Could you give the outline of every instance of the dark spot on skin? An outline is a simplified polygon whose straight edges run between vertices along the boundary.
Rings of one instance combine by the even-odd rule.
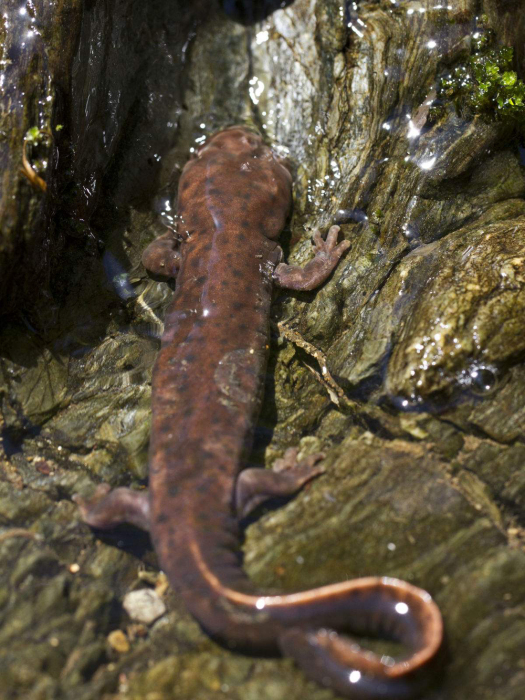
[[[214,425],[220,424],[221,422],[219,416],[215,415],[213,415],[210,420],[210,423]]]
[[[247,331],[248,329],[248,328],[247,324],[243,323],[242,322],[239,326],[239,329],[243,331]]]
[[[198,486],[197,485],[196,490],[197,492],[202,494],[206,494],[208,491],[208,485],[204,485],[202,484]]]
[[[160,524],[167,522],[169,519],[168,515],[164,513],[162,513],[157,517],[156,521],[159,525]],[[173,488],[177,488],[175,487],[170,487]]]
[[[233,255],[233,253],[232,252],[228,252],[226,255],[227,259],[232,259]]]
[[[243,275],[241,271],[236,268],[233,268],[231,271],[231,275],[237,278],[241,278]]]
[[[163,434],[167,434],[170,433],[171,429],[171,427],[168,423],[164,423],[162,426],[161,431]]]
[[[250,223],[247,219],[243,219],[240,224],[243,229],[249,229],[250,227]]]
[[[242,241],[241,242],[246,240],[246,236],[242,233],[238,233],[236,238],[237,238],[238,241]]]
[[[188,385],[186,384],[181,384],[178,388],[178,392],[181,393],[186,393],[188,390]]]
[[[195,280],[195,284],[199,285],[203,285],[207,279],[206,276],[200,276]]]
[[[229,286],[229,282],[226,280],[222,280],[221,282],[221,286],[225,287],[225,288]]]
[[[250,201],[251,199],[251,195],[249,192],[245,192],[237,195],[240,198],[246,201]]]
[[[168,495],[172,497],[174,497],[178,495],[179,491],[179,487],[177,486],[170,486],[168,489]],[[168,519],[167,517],[166,515],[166,519]]]
[[[241,302],[235,301],[232,306],[236,310],[241,310],[244,306],[245,305]]]
[[[190,182],[189,180],[185,180],[180,184],[179,189],[181,192],[186,191],[189,186]]]
[[[203,250],[208,251],[210,251],[211,250],[213,246],[212,243],[207,243],[203,248]]]
[[[197,358],[197,356],[193,353],[189,353],[189,354],[185,356],[185,358],[186,362],[190,363],[194,362]]]

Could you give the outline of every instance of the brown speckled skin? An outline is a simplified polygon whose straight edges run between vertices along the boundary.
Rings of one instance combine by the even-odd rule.
[[[242,127],[234,127],[214,135],[185,167],[180,181],[178,202],[180,250],[168,234],[158,239],[146,251],[144,261],[155,274],[177,275],[176,291],[165,321],[165,330],[153,377],[149,507],[144,496],[128,489],[100,488],[91,502],[77,497],[85,520],[94,527],[110,527],[124,520],[149,528],[159,560],[170,581],[205,629],[228,646],[258,650],[279,650],[292,657],[311,678],[353,698],[411,698],[421,690],[441,645],[443,630],[439,610],[425,591],[395,578],[368,577],[289,595],[270,595],[257,591],[243,572],[239,562],[237,512],[245,512],[246,497],[292,491],[320,471],[305,465],[291,468],[292,476],[274,476],[267,470],[247,470],[238,476],[260,405],[268,344],[268,329],[272,282],[296,289],[313,289],[326,279],[349,244],[337,242],[338,227],[332,227],[325,242],[316,233],[316,257],[302,269],[278,263],[282,254],[276,240],[284,225],[291,203],[291,176],[257,135]],[[407,659],[396,660],[367,653],[346,637],[327,629],[397,638],[412,650]]]
[[[180,218],[179,231],[189,231],[181,247],[182,262],[177,278],[177,289],[165,320],[165,329],[153,376],[150,470],[151,535],[162,566],[171,581],[177,583],[190,609],[214,631],[230,638],[231,620],[224,612],[225,621],[217,620],[223,605],[206,590],[187,546],[189,540],[197,541],[205,559],[229,583],[240,578],[237,523],[234,514],[234,485],[259,410],[266,359],[273,268],[280,258],[280,249],[275,239],[283,229],[291,204],[291,176],[256,135],[234,128],[218,135],[185,167],[179,185],[178,213]],[[260,634],[254,630],[255,644]]]

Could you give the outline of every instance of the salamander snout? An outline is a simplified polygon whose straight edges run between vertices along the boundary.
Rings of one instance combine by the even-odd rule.
[[[260,163],[264,169],[267,163],[286,183],[291,183],[294,175],[291,163],[287,158],[283,158],[265,143],[260,134],[250,128],[240,125],[235,125],[214,134],[197,150],[195,157],[200,158],[218,152],[224,152],[230,158],[240,158],[243,163],[243,169],[251,171],[251,167],[246,167],[246,159],[259,159],[255,162]]]
[[[235,154],[252,153],[267,149],[260,135],[244,126],[232,126],[211,136],[198,150],[196,155],[199,156],[210,149],[215,148]]]

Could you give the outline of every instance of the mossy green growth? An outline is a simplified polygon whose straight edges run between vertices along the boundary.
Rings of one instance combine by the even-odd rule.
[[[40,139],[41,135],[41,131],[38,126],[33,126],[27,131],[25,136],[25,140],[29,142],[38,142]]]
[[[516,123],[525,126],[525,84],[512,69],[513,51],[512,47],[490,48],[493,42],[492,34],[488,32],[473,34],[473,53],[466,62],[455,67],[451,73],[441,79],[437,92],[438,101],[452,100],[460,114],[469,117],[476,114]],[[433,115],[435,120],[440,116],[438,107]]]

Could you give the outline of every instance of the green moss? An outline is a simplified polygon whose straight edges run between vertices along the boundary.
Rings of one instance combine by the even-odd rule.
[[[38,141],[40,138],[41,133],[39,128],[37,126],[33,126],[26,132],[25,139],[27,141]]]
[[[384,214],[382,210],[378,208],[374,210],[370,216],[369,223],[369,227],[372,234],[376,236],[380,235],[380,231],[381,223],[384,218]]]
[[[452,101],[460,114],[468,118],[478,114],[490,118],[511,122],[525,126],[525,85],[512,68],[513,60],[513,49],[509,47],[493,48],[494,36],[493,31],[487,30],[473,33],[473,54],[463,63],[457,66],[447,75],[440,80],[437,92],[438,102]],[[432,117],[435,122],[442,116],[442,108],[438,106],[432,109]]]

